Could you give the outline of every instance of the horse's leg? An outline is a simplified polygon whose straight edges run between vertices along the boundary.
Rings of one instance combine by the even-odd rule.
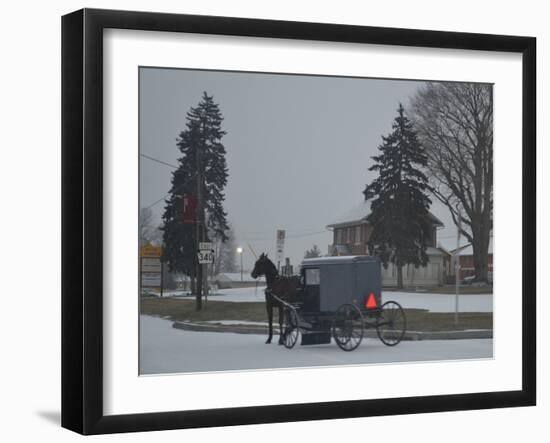
[[[270,300],[266,297],[266,306],[268,317],[268,324],[269,332],[267,341],[264,343],[269,344],[270,344],[272,339],[273,331],[273,324],[272,326],[273,320],[273,305]]]
[[[278,310],[279,318],[279,328],[280,332],[278,344],[281,345],[282,345],[284,341],[283,325],[284,310],[282,306],[279,306]]]

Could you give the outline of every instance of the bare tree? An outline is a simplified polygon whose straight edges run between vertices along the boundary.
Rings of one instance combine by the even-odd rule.
[[[468,83],[439,83],[429,83],[418,91],[412,101],[413,119],[421,142],[424,146],[428,155],[429,176],[434,195],[447,206],[456,225],[461,227],[461,232],[472,245],[476,280],[487,281],[488,271],[488,250],[493,221],[493,112],[492,85]]]
[[[150,208],[141,208],[139,216],[139,239],[140,247],[150,242],[152,232],[154,228],[153,221],[153,216],[152,212]]]
[[[236,261],[237,257],[235,234],[233,229],[229,224],[229,226],[225,233],[226,237],[225,241],[214,233],[210,233],[210,235],[213,239],[214,257],[214,262],[211,268],[211,275],[214,276],[222,272],[237,272],[239,268]]]
[[[162,233],[159,227],[155,226],[153,214],[151,208],[141,208],[139,216],[139,241],[140,247],[148,243],[161,243],[162,239]]]

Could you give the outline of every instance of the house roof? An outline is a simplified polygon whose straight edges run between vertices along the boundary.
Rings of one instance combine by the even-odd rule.
[[[366,223],[366,219],[370,213],[370,201],[364,200],[352,208],[338,217],[333,220],[326,228],[344,227],[354,225],[361,223]],[[442,227],[444,226],[441,220],[434,215],[429,211],[429,216],[435,226]]]
[[[347,225],[353,224],[364,221],[370,213],[370,205],[368,201],[363,200],[363,201],[356,205],[352,208],[346,212],[335,218],[327,227],[331,227]]]
[[[445,250],[439,247],[434,247],[428,246],[426,249],[426,254],[429,256],[439,256],[444,255],[449,253]]]
[[[453,256],[453,252],[449,250],[440,244],[438,243],[437,249],[438,249],[447,255],[451,256],[452,254]]]
[[[302,267],[315,266],[333,264],[346,264],[362,262],[379,262],[379,258],[372,256],[361,255],[357,256],[334,256],[314,258],[308,259],[304,259],[301,264]]]

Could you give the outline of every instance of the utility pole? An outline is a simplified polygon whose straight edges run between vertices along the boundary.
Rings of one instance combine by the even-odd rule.
[[[240,256],[240,266],[241,282],[243,282],[243,255],[244,249],[241,247],[237,247],[236,251]]]
[[[462,223],[460,210],[458,213],[457,238],[455,254],[455,306],[454,321],[455,325],[458,325],[459,299],[460,272],[460,245],[461,227]]]

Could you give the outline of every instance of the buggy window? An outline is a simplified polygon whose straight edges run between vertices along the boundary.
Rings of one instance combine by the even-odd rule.
[[[308,285],[319,285],[320,283],[320,272],[319,268],[306,268],[305,271],[305,284]]]

